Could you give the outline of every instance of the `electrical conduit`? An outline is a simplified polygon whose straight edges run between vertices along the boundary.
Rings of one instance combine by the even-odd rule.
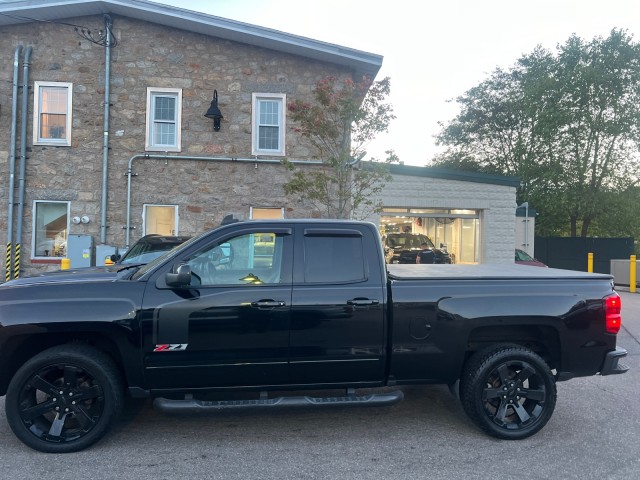
[[[131,179],[133,175],[132,170],[133,161],[137,159],[151,159],[168,161],[170,160],[209,161],[234,162],[253,163],[257,165],[258,163],[269,164],[281,164],[281,160],[273,159],[241,158],[225,157],[209,157],[187,156],[175,156],[151,154],[137,154],[130,158],[128,164],[128,169],[126,174],[127,178],[127,196],[126,219],[126,242],[125,244],[127,249],[130,245],[131,195]],[[317,165],[321,165],[323,161],[288,160],[292,164]]]

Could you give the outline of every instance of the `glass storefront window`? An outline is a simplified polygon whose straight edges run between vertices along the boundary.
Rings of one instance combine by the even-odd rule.
[[[436,248],[446,248],[455,263],[478,263],[479,241],[479,230],[480,214],[479,210],[461,209],[451,209],[385,208],[381,216],[380,231],[383,238],[387,235],[394,233],[407,233],[428,236]]]
[[[34,201],[34,219],[32,245],[32,257],[62,257],[66,255],[67,237],[69,217],[69,202]]]

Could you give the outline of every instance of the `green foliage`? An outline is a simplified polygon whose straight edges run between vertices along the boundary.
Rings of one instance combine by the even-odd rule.
[[[386,132],[389,124],[394,118],[392,106],[384,102],[390,91],[389,77],[375,83],[366,77],[359,82],[349,80],[339,81],[335,78],[329,77],[318,82],[314,91],[314,104],[296,100],[288,104],[289,117],[294,125],[293,130],[305,138],[314,149],[322,164],[316,168],[308,167],[301,169],[285,162],[293,172],[291,180],[284,185],[285,194],[309,201],[328,218],[349,218],[356,211],[363,217],[375,211],[379,211],[381,207],[374,199],[391,177],[388,171],[388,165],[399,161],[393,151],[386,151],[387,158],[381,162],[374,159],[363,166],[362,162],[367,154],[365,148],[379,133]]]
[[[437,142],[450,148],[437,162],[454,164],[463,157],[467,165],[482,171],[520,176],[522,186],[517,193],[518,204],[526,200],[540,212],[536,230],[543,235],[557,235],[586,236],[593,225],[605,225],[603,219],[619,201],[619,193],[638,182],[638,165],[640,141],[640,47],[625,31],[613,30],[606,39],[598,37],[589,42],[572,35],[554,54],[539,47],[521,58],[509,69],[496,69],[489,78],[456,99],[462,110],[455,119],[443,126]],[[635,217],[628,217],[626,222],[633,222]]]

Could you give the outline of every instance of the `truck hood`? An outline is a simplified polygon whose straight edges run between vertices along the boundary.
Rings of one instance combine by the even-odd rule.
[[[104,267],[94,267],[53,271],[22,278],[12,280],[1,285],[0,288],[4,288],[30,285],[55,283],[96,282],[111,282],[123,275],[118,275],[119,268],[122,271],[122,267],[118,265],[116,269],[114,266]]]

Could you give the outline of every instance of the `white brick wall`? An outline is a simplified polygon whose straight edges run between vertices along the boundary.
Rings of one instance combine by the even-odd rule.
[[[515,187],[473,182],[394,174],[393,181],[387,184],[380,198],[385,207],[430,208],[443,208],[480,210],[480,263],[514,263],[516,191]],[[366,219],[380,225],[380,215],[371,215]]]

